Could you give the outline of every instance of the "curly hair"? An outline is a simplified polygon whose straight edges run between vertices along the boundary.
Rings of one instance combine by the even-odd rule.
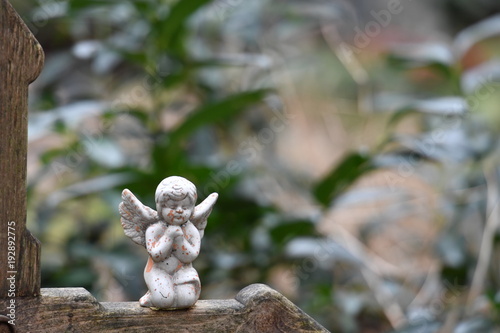
[[[178,201],[188,197],[193,201],[193,204],[195,204],[197,199],[197,191],[196,187],[193,183],[183,177],[175,176],[164,178],[158,186],[155,193],[155,200],[157,204],[161,201],[170,199]]]

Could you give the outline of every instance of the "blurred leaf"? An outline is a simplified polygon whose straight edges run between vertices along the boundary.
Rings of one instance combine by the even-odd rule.
[[[314,258],[318,260],[318,263],[325,267],[331,267],[333,262],[338,260],[355,264],[361,264],[359,260],[350,252],[333,240],[329,239],[312,237],[295,237],[286,244],[285,253],[288,257],[295,259],[306,258]]]
[[[98,52],[103,48],[103,44],[101,41],[91,40],[83,40],[85,41],[80,41],[75,44],[72,48],[72,52],[75,57],[82,59],[89,59],[93,57]]]
[[[90,194],[97,193],[117,187],[131,181],[133,175],[130,173],[117,173],[97,177],[73,184],[62,189],[52,193],[46,198],[45,203],[48,208],[55,207],[66,200]]]
[[[151,6],[155,5],[153,4],[155,3],[148,0],[132,0],[131,2],[134,7],[136,8],[139,13],[146,13],[150,11],[151,11]]]
[[[336,200],[337,207],[356,205],[367,203],[372,203],[376,201],[387,200],[391,200],[395,199],[401,195],[401,193],[394,191],[387,191],[387,186],[385,185],[378,187],[371,187],[355,188],[345,192],[345,193],[340,195]],[[378,162],[373,164],[378,166]],[[393,167],[394,166],[398,166],[396,163]],[[398,162],[401,163],[401,160]]]
[[[479,42],[486,39],[500,34],[500,13],[489,18],[471,26],[463,30],[459,33],[455,39],[453,47],[454,52],[457,59],[462,59],[465,55],[471,48],[473,46]]]
[[[454,61],[453,55],[448,46],[440,43],[417,43],[415,44],[408,44],[398,45],[392,49],[391,56],[392,60],[396,60],[408,67],[420,67],[436,65],[434,66],[440,66],[448,72],[450,67],[453,65]]]
[[[103,119],[103,120],[108,121],[116,118],[123,115],[128,115],[136,119],[142,124],[146,127],[150,121],[148,113],[144,110],[138,109],[128,109],[124,110],[118,109],[114,109],[114,110],[106,112],[102,115]]]
[[[63,267],[59,270],[52,273],[50,277],[49,283],[45,282],[42,284],[54,287],[80,287],[89,288],[96,281],[97,277],[96,273],[92,270],[89,269],[90,264],[83,262],[74,263],[69,267]],[[49,285],[50,281],[58,281],[59,285]]]
[[[248,264],[249,260],[248,256],[242,253],[230,253],[220,251],[222,252],[215,252],[216,256],[215,254],[211,259],[212,263],[211,264],[216,267],[220,269],[229,270],[234,270],[238,268],[244,268]]]
[[[315,225],[311,221],[303,220],[297,220],[299,221],[285,222],[275,227],[270,230],[270,234],[273,244],[280,246],[284,245],[288,241],[293,238],[300,236],[318,236]]]
[[[97,116],[101,115],[106,109],[109,103],[92,100],[86,100],[82,101],[79,101],[50,110],[30,116],[28,127],[29,135],[29,140],[34,140],[50,133],[50,128],[57,124],[58,128],[62,129],[62,124],[68,128],[74,130],[79,128],[82,120],[91,117],[92,115]]]
[[[474,97],[482,99],[485,99],[484,93],[476,93],[480,88],[486,85],[491,85],[491,84],[500,82],[500,60],[492,60],[477,66],[463,73],[461,77],[461,85],[462,91],[466,94],[474,94],[473,98]],[[496,93],[496,89],[492,89],[488,92],[492,94]]]
[[[120,53],[120,54],[124,59],[133,63],[135,63],[145,67],[148,63],[148,58],[147,54],[142,51],[138,51],[132,52],[134,51],[128,51],[117,49],[116,51]]]
[[[266,89],[261,90],[249,91],[236,94],[230,96],[224,100],[203,106],[192,112],[188,117],[170,136],[171,145],[175,145],[180,140],[188,135],[198,128],[218,121],[223,121],[236,114],[243,111],[246,107],[259,102],[270,92]]]
[[[314,187],[313,192],[316,199],[325,206],[327,206],[337,197],[359,178],[373,169],[372,158],[370,155],[354,152],[345,157],[329,174]]]
[[[387,153],[380,154],[374,157],[372,163],[378,168],[409,168],[417,166],[418,163],[425,162],[432,162],[437,161],[429,156],[417,151],[404,149],[395,149]]]
[[[389,121],[389,126],[395,126],[400,121],[407,116],[416,113],[420,113],[441,116],[462,116],[466,114],[468,110],[468,104],[464,98],[457,96],[449,96],[445,97],[442,97],[424,100],[415,101],[395,112],[391,117]]]
[[[494,308],[497,315],[500,314],[500,291],[493,290],[489,290],[486,294],[491,304]]]
[[[415,322],[410,323],[410,324],[403,328],[392,331],[392,333],[438,333],[443,324],[439,322],[435,321],[428,320],[422,319],[423,320],[418,320]]]
[[[68,154],[68,149],[66,148],[57,148],[55,149],[51,149],[44,152],[40,157],[40,161],[45,165],[51,163],[54,159]]]
[[[92,8],[92,7],[103,6],[116,5],[118,1],[112,0],[70,0],[72,1],[68,1],[69,9],[75,11]]]
[[[184,45],[187,25],[189,17],[201,7],[210,2],[212,0],[195,0],[185,1],[179,0],[171,7],[166,21],[161,21],[156,22],[156,26],[153,28],[157,31],[160,44],[158,48],[174,54],[182,58],[183,58],[185,54]]]
[[[387,112],[392,113],[404,108],[410,105],[416,101],[416,97],[405,95],[400,93],[388,92],[379,92],[381,93],[376,93],[373,99],[374,109],[377,112]]]
[[[272,208],[266,207],[261,207],[254,201],[234,195],[233,196],[219,197],[216,207],[211,215],[211,219],[207,226],[207,234],[213,232],[216,234],[221,233],[230,239],[240,239],[237,243],[241,243],[242,239],[249,240],[251,230],[255,228],[263,214],[270,212]],[[228,223],[239,221],[240,220],[250,221],[245,224],[239,224],[238,226],[228,227]]]
[[[118,144],[114,141],[108,138],[104,138],[94,139],[87,137],[84,143],[88,156],[95,162],[104,167],[109,168],[117,168],[123,166],[126,162],[126,158],[122,150]]]
[[[116,68],[123,59],[120,53],[110,48],[101,48],[96,54],[92,62],[91,68],[95,74],[101,75],[110,74],[112,70]]]
[[[441,278],[446,283],[456,286],[466,286],[469,280],[468,279],[469,271],[467,265],[456,267],[452,267],[445,265],[443,265],[440,272]]]
[[[51,56],[45,59],[43,70],[40,75],[37,79],[37,84],[43,87],[45,87],[53,84],[68,71],[70,71],[75,67],[76,63],[75,59],[70,52],[59,52],[57,53],[52,53]]]
[[[447,97],[442,97],[430,99],[426,99],[414,102],[410,107],[419,112],[435,115],[447,116],[452,115],[463,115],[467,110],[467,103],[462,97],[458,96],[445,96]]]
[[[190,68],[181,68],[176,72],[170,73],[161,80],[161,85],[162,83],[163,88],[170,89],[181,83],[185,82],[190,76],[193,72],[193,70],[190,66]]]
[[[460,267],[465,265],[467,256],[466,244],[462,236],[458,234],[452,233],[447,233],[438,240],[437,246],[437,250],[441,257],[442,261],[446,266],[453,267]]]
[[[60,119],[59,119],[54,122],[53,127],[54,132],[58,133],[59,134],[65,134],[68,132],[68,128],[64,122]]]
[[[438,129],[419,135],[393,135],[392,140],[402,146],[409,153],[430,160],[445,162],[463,162],[469,159],[473,159],[477,157],[477,153],[469,144],[469,139],[464,132],[459,129],[447,130]]]
[[[494,324],[489,319],[485,318],[475,318],[462,322],[455,328],[454,333],[475,333],[492,332],[495,328]]]

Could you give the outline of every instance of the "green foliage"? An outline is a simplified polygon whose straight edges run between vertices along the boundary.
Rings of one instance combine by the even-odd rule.
[[[373,169],[371,158],[369,155],[360,153],[352,153],[345,157],[338,166],[333,169],[330,174],[325,177],[319,184],[317,184],[314,190],[314,195],[319,202],[326,206],[330,204],[333,199],[339,197],[342,193],[344,191],[358,179],[363,176],[368,172]]]
[[[390,188],[368,195],[352,185],[376,171],[409,169],[440,191],[439,203],[441,234],[433,245],[439,261],[440,283],[453,291],[469,291],[479,260],[478,242],[465,232],[472,223],[482,234],[488,225],[490,189],[498,186],[498,100],[494,100],[500,76],[499,64],[493,59],[484,60],[482,64],[466,65],[466,57],[473,48],[497,40],[499,17],[490,18],[459,33],[451,47],[416,44],[416,53],[407,46],[386,55],[377,73],[367,73],[376,85],[370,100],[374,102],[374,114],[351,112],[363,121],[385,116],[386,131],[367,148],[348,152],[319,180],[291,171],[275,158],[271,143],[259,148],[267,166],[259,165],[257,154],[242,156],[242,145],[272,127],[269,114],[283,111],[276,94],[273,69],[292,59],[299,68],[312,59],[297,59],[290,42],[272,46],[268,53],[273,54],[282,46],[287,57],[272,61],[259,51],[259,44],[275,21],[282,39],[313,31],[297,49],[317,43],[322,52],[317,76],[328,95],[340,95],[354,105],[362,105],[366,87],[348,75],[317,33],[319,21],[346,16],[339,7],[323,3],[275,5],[270,1],[239,4],[220,1],[74,0],[66,2],[47,18],[48,26],[36,21],[37,13],[47,13],[42,1],[26,14],[47,52],[46,69],[33,88],[31,107],[46,110],[31,115],[31,135],[59,142],[39,152],[40,167],[29,183],[31,227],[44,244],[43,286],[82,286],[102,299],[110,299],[110,289],[120,297],[137,300],[145,290],[141,275],[146,255],[123,235],[116,210],[123,187],[132,190],[145,205],[154,206],[153,190],[164,177],[176,174],[194,181],[202,198],[217,190],[220,198],[208,222],[200,256],[195,263],[202,277],[204,297],[229,297],[246,284],[257,282],[271,283],[275,274],[282,274],[280,283],[292,285],[292,299],[331,330],[353,332],[377,322],[376,329],[389,328],[386,298],[393,294],[405,312],[409,295],[416,297],[420,275],[409,282],[387,275],[374,280],[369,271],[376,265],[369,256],[360,255],[376,228],[389,228],[395,211],[389,209],[355,237],[355,246],[349,249],[346,234],[329,236],[319,232],[317,224],[343,201],[377,201],[392,193]],[[482,289],[495,311],[472,319],[458,297],[442,305],[442,311],[408,323],[396,332],[434,332],[442,327],[448,312],[461,308],[457,326],[463,332],[486,331],[499,320],[498,279],[486,274]],[[291,215],[287,209],[267,199],[257,181],[261,174],[274,175],[285,191],[305,199],[306,213]],[[418,71],[432,75],[433,80],[421,82],[406,74]],[[400,129],[409,120],[418,125],[411,135]],[[391,107],[378,102],[381,93],[389,93]],[[498,242],[494,242],[493,255],[497,261]],[[216,20],[206,19],[215,13]]]
[[[258,105],[270,92],[267,88],[231,93],[210,88],[198,78],[199,71],[206,66],[213,67],[219,61],[197,60],[186,45],[192,33],[189,23],[197,11],[209,2],[205,1],[156,2],[152,1],[70,1],[66,10],[74,29],[75,49],[79,47],[90,52],[83,55],[87,62],[79,62],[71,56],[71,48],[63,52],[72,60],[67,63],[67,70],[74,70],[75,66],[88,67],[88,80],[99,79],[103,72],[126,78],[124,82],[112,78],[109,89],[113,96],[118,89],[127,89],[127,82],[135,82],[141,98],[135,98],[132,91],[127,92],[124,99],[117,97],[108,99],[110,107],[99,106],[98,121],[99,127],[89,133],[75,126],[70,117],[60,116],[75,112],[70,105],[63,111],[54,113],[52,128],[64,143],[64,147],[50,148],[41,154],[40,161],[44,167],[36,179],[31,182],[29,191],[33,194],[39,181],[55,170],[58,182],[46,200],[43,195],[32,196],[39,234],[49,253],[55,250],[53,226],[59,218],[82,223],[82,230],[66,230],[68,242],[62,250],[67,254],[54,262],[44,256],[44,284],[48,286],[76,285],[85,287],[101,295],[95,276],[99,273],[87,267],[96,265],[97,258],[101,258],[112,268],[112,273],[119,282],[131,283],[112,263],[116,258],[133,257],[139,250],[129,245],[120,232],[116,208],[119,201],[121,189],[128,187],[150,206],[153,201],[152,194],[159,181],[169,175],[176,174],[189,178],[197,184],[203,196],[208,189],[221,192],[221,198],[208,226],[210,235],[204,243],[205,247],[225,251],[252,253],[248,238],[252,231],[272,208],[259,206],[254,199],[245,198],[235,190],[242,174],[230,174],[224,184],[216,183],[212,178],[225,166],[223,160],[212,166],[202,159],[194,163],[197,153],[189,152],[197,134],[206,131],[227,131],[227,121]],[[123,121],[131,121],[139,143],[148,156],[142,164],[130,158],[120,142],[123,138],[115,132]],[[159,123],[166,110],[172,114],[179,105],[183,108],[183,96],[191,96],[195,102],[179,124],[167,130]],[[52,74],[52,51],[46,48],[48,62],[46,70],[40,79],[43,91],[40,95],[53,99],[54,87],[48,79]],[[114,223],[95,221],[96,199],[106,215]],[[67,206],[77,202],[81,205],[89,204],[90,210],[68,211],[60,208],[61,201]],[[124,263],[126,274],[141,275],[132,270],[142,259],[138,258]],[[202,141],[203,148],[213,155],[218,147],[209,147]],[[103,100],[99,93],[92,92],[91,99]],[[87,232],[94,222],[100,227],[91,233]],[[79,249],[79,259],[74,258],[74,249]],[[90,274],[80,275],[85,266]],[[43,29],[38,35],[40,40],[44,40]],[[101,30],[99,35],[94,35],[93,28]],[[86,38],[97,38],[91,45]],[[113,234],[110,243],[104,240]],[[138,291],[128,297],[138,297]],[[58,70],[66,65],[60,62]],[[216,270],[209,264],[208,270]]]
[[[448,50],[453,60],[449,62],[435,62],[432,53],[421,52],[418,59],[410,53],[392,55],[390,64],[402,70],[426,70],[444,78],[446,85],[452,88],[444,94],[433,89],[423,90],[428,99],[407,99],[401,106],[391,111],[388,133],[381,152],[372,157],[376,161],[390,161],[379,165],[396,168],[404,163],[431,182],[438,184],[442,193],[439,207],[448,219],[435,246],[441,262],[440,276],[442,284],[471,292],[469,288],[481,285],[481,290],[486,291],[488,287],[499,288],[498,281],[476,272],[480,267],[479,257],[484,255],[485,247],[470,246],[474,241],[464,230],[472,225],[483,233],[482,241],[487,243],[487,238],[495,236],[487,232],[487,225],[491,223],[487,217],[492,207],[486,204],[492,195],[491,188],[497,188],[499,151],[492,138],[498,136],[498,130],[489,124],[485,115],[485,107],[488,100],[494,97],[497,87],[491,74],[479,69],[486,64],[477,64],[471,68],[465,68],[460,64],[473,47],[481,47],[486,38],[498,37],[498,15],[472,26],[459,33],[452,48]],[[498,314],[491,313],[476,318],[460,317],[461,322],[457,323],[455,331],[471,332],[488,331],[492,329],[492,320],[498,320]],[[444,324],[443,318],[448,308],[410,325],[394,332],[438,331]],[[407,118],[418,114],[422,125],[421,133],[411,135],[398,133],[398,125]],[[433,162],[438,169],[437,176],[420,170],[428,170],[431,165],[427,162]],[[471,219],[473,212],[481,211],[482,220]],[[441,302],[447,307],[458,306],[453,302]],[[471,189],[470,196],[458,194]],[[407,158],[393,159],[394,155]],[[498,260],[495,255],[487,260]]]
[[[170,145],[178,145],[180,139],[191,133],[200,126],[207,125],[213,122],[220,122],[226,120],[235,114],[241,112],[248,106],[262,100],[269,92],[266,90],[257,90],[235,94],[220,102],[211,104],[204,106],[197,110],[193,111],[192,115],[185,120],[182,124],[170,137]]]

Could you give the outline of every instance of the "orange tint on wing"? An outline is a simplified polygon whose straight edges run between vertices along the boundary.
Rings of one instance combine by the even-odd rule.
[[[149,257],[148,260],[146,268],[146,272],[148,272],[148,274],[151,270],[153,266],[153,261],[151,257]]]

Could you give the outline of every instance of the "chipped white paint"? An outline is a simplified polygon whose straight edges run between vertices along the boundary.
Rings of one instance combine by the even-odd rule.
[[[140,306],[162,309],[176,309],[192,307],[199,298],[201,286],[197,271],[192,267],[192,263],[199,254],[201,242],[207,222],[208,217],[218,197],[218,193],[213,193],[196,207],[197,192],[194,184],[182,177],[173,176],[165,179],[158,186],[155,193],[156,211],[144,205],[126,188],[122,193],[122,201],[119,206],[122,226],[126,235],[135,242],[145,247],[150,255],[144,273],[145,281],[148,287],[148,291],[140,300]]]

